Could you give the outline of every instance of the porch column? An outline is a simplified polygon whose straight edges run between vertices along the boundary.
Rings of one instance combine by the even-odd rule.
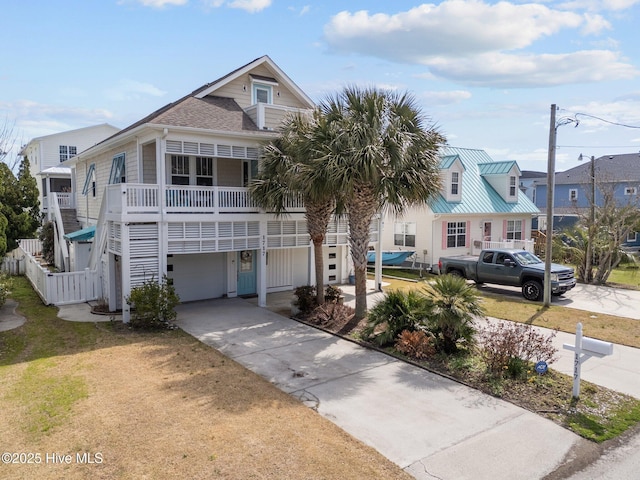
[[[315,250],[311,239],[309,244],[308,265],[308,285],[312,286],[316,286],[315,267]]]
[[[377,224],[378,235],[375,250],[376,250],[375,263],[375,289],[378,291],[382,291],[382,234],[383,226],[382,215],[378,215]]]
[[[131,294],[131,273],[130,250],[130,236],[128,224],[123,223],[121,226],[121,273],[122,315],[123,323],[129,323],[130,319],[130,306],[125,299]]]
[[[50,182],[50,178],[48,174],[46,177],[46,192],[43,192],[44,197],[47,198],[47,218],[48,222],[53,220],[52,214],[52,210],[50,206],[51,201],[51,197],[50,195],[51,191]]]
[[[266,297],[267,299],[267,226],[266,221],[262,220],[260,223],[260,250],[258,270],[258,305],[261,307],[267,307]]]

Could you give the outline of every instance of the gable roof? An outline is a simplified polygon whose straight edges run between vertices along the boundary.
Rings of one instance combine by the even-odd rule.
[[[486,171],[493,163],[497,164],[496,171],[506,168],[504,164],[508,164],[510,170],[516,162],[494,162],[488,154],[483,150],[452,147],[444,147],[441,152],[441,158],[457,155],[466,169],[462,182],[460,202],[447,202],[440,193],[430,204],[430,208],[434,213],[445,214],[484,214],[497,213],[530,214],[539,213],[539,209],[524,194],[518,195],[518,202],[507,203],[481,174],[481,168]],[[482,165],[490,166],[479,167]]]
[[[238,133],[250,133],[269,137],[274,133],[258,129],[255,123],[233,98],[215,96],[211,93],[244,74],[259,66],[264,65],[277,76],[279,81],[286,85],[296,97],[310,108],[314,108],[314,103],[269,57],[265,55],[256,59],[212,82],[202,86],[172,103],[166,105],[118,132],[66,162],[66,166],[78,161],[86,153],[109,144],[122,138],[133,131],[146,125],[158,128],[167,127],[180,127]]]
[[[445,155],[441,157],[440,168],[441,169],[449,169],[456,161],[460,160],[460,159],[459,155]]]
[[[594,160],[596,181],[607,183],[621,183],[636,182],[640,181],[640,153],[632,153],[628,154],[608,155],[599,157]],[[587,184],[591,183],[591,167],[589,158],[585,158],[581,164],[563,172],[556,172],[554,181],[556,185]],[[537,185],[546,185],[547,181],[546,177],[536,181]]]
[[[264,55],[231,72],[215,81],[203,87],[193,94],[198,98],[202,98],[212,93],[221,87],[261,65],[266,66],[294,95],[298,99],[309,108],[314,108],[314,103],[271,59],[268,55]],[[253,75],[256,77],[265,79],[268,77]],[[276,81],[276,79],[269,78],[268,81]]]

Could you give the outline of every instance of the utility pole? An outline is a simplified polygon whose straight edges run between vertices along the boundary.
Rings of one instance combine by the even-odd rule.
[[[548,159],[547,176],[547,195],[546,204],[547,210],[545,256],[545,264],[543,294],[543,305],[547,308],[551,303],[551,273],[552,251],[553,219],[553,213],[555,182],[555,166],[556,144],[556,134],[557,130],[556,121],[556,104],[551,104]]]

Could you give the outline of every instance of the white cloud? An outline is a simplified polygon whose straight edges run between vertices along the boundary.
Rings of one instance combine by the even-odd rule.
[[[588,83],[608,80],[631,79],[640,73],[631,65],[619,61],[618,54],[604,50],[588,50],[565,54],[530,54],[514,55],[499,53],[488,53],[464,59],[440,58],[430,61],[430,70],[436,76],[460,82],[468,85],[513,88],[551,86],[572,83]]]
[[[260,11],[270,6],[273,0],[235,0],[228,3],[229,7],[241,9],[246,11],[250,13],[255,13]]]
[[[141,97],[146,96],[160,97],[164,96],[167,92],[163,91],[156,87],[150,84],[133,80],[124,79],[119,81],[116,85],[106,90],[105,94],[109,99],[117,101],[123,101],[141,98]]]
[[[163,8],[169,5],[180,6],[187,4],[189,0],[137,0],[140,4],[146,7],[159,8]]]
[[[394,61],[428,66],[430,75],[470,85],[508,88],[545,86],[632,78],[639,73],[632,65],[621,60],[618,53],[604,49],[544,54],[529,52],[537,42],[566,30],[579,30],[584,35],[594,35],[611,28],[611,24],[601,15],[558,10],[536,3],[519,4],[504,2],[489,4],[479,0],[446,0],[439,5],[425,4],[392,15],[365,11],[350,12],[343,11],[335,15],[325,27],[324,36],[329,48],[336,52],[362,54]],[[608,39],[604,45],[615,47],[615,40]]]
[[[639,3],[640,3],[640,0],[572,0],[574,1],[569,1],[558,4],[558,8],[564,9],[575,10],[598,11],[614,11],[619,12],[630,8]]]
[[[541,4],[518,5],[502,2],[493,5],[473,0],[448,0],[438,5],[425,4],[393,15],[381,14],[370,14],[366,11],[351,12],[343,11],[334,16],[324,30],[325,38],[330,47],[337,51],[362,53],[405,62],[427,63],[431,57],[444,55],[458,57],[499,50],[511,50],[524,48],[543,37],[549,36],[565,28],[577,28],[585,23],[585,18],[575,13],[552,10]]]
[[[456,90],[454,91],[433,91],[423,92],[418,95],[418,97],[430,106],[455,104],[471,98],[472,94],[470,92],[463,90]]]

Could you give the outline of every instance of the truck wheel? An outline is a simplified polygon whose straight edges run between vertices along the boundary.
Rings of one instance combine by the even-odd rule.
[[[522,289],[522,294],[525,299],[532,301],[536,301],[540,300],[542,296],[543,290],[542,284],[538,281],[534,280],[528,280],[523,284]]]
[[[458,270],[450,270],[452,271],[448,272],[451,276],[463,278],[465,278],[463,274]]]

